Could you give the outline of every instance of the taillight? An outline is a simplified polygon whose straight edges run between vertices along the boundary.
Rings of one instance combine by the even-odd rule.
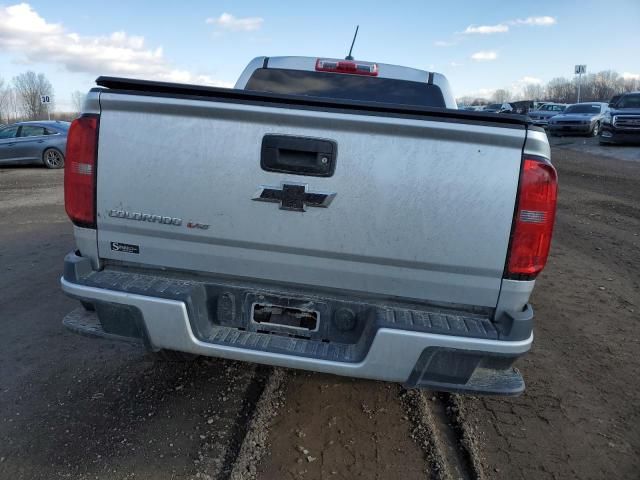
[[[556,211],[557,195],[557,174],[555,169],[546,159],[529,156],[524,158],[520,178],[516,212],[513,224],[511,242],[506,274],[506,278],[523,279],[533,279],[541,272],[546,263],[550,247]]]
[[[72,122],[68,134],[67,139],[64,181],[65,209],[72,222],[77,225],[88,228],[95,228],[96,224],[96,162],[99,119],[99,115],[83,115]]]
[[[378,68],[377,64],[373,63],[345,60],[323,59],[317,59],[315,69],[316,71],[320,71],[338,73],[342,73],[371,76],[378,76]]]

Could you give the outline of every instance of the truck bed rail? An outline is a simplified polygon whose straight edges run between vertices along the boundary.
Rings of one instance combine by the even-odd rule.
[[[205,86],[122,78],[105,76],[99,76],[95,84],[109,89],[109,93],[198,99],[220,102],[244,103],[254,105],[304,109],[340,111],[350,113],[407,118],[420,118],[435,121],[490,125],[512,128],[523,129],[533,124],[527,116],[428,107],[349,100],[331,99],[301,95],[288,95]]]

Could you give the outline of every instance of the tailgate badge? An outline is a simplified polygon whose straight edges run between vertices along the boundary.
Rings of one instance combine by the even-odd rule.
[[[252,200],[266,202],[280,203],[280,210],[304,212],[306,207],[328,207],[337,193],[309,191],[307,184],[282,183],[280,187],[267,186],[261,185],[258,189]]]

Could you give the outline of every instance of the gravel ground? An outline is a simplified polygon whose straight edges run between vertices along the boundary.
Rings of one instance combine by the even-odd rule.
[[[527,382],[525,395],[514,399],[462,398],[467,421],[479,430],[485,469],[494,479],[602,479],[606,478],[627,479],[637,478],[640,470],[640,383],[637,378],[640,369],[640,164],[574,151],[573,148],[554,148],[552,156],[560,177],[559,209],[549,265],[538,281],[532,300],[536,313],[534,350],[518,364]]]
[[[368,381],[313,373],[290,371],[285,394],[286,402],[273,422],[270,434],[271,448],[258,470],[258,480],[311,479],[327,478],[336,479],[396,479],[401,471],[404,479],[408,480],[429,478],[424,454],[419,445],[413,438],[412,427],[400,401],[400,387],[394,384]]]
[[[184,479],[215,472],[218,479],[229,473],[267,372],[252,365],[208,359],[182,364],[156,363],[138,347],[73,335],[62,328],[61,318],[78,304],[63,295],[59,286],[63,256],[74,247],[70,227],[62,205],[62,171],[25,167],[0,170],[0,355],[0,479],[118,479],[134,477],[138,479]]]
[[[566,150],[570,150],[583,153],[587,153],[593,156],[604,157],[627,161],[640,162],[640,147],[629,145],[599,145],[598,137],[574,136],[564,136],[562,137],[549,137],[550,144],[555,147]]]

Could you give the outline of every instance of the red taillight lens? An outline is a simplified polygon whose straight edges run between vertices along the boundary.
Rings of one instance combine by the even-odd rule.
[[[96,228],[96,216],[95,199],[97,143],[99,120],[99,115],[84,115],[73,121],[70,127],[67,138],[64,180],[65,208],[70,219],[76,225],[89,228]]]
[[[318,71],[353,74],[359,75],[374,76],[378,76],[378,67],[376,63],[359,62],[347,60],[321,59],[317,59],[315,69]]]
[[[543,158],[525,157],[521,173],[516,212],[514,220],[507,270],[507,278],[532,279],[541,272],[546,263],[550,247],[556,211],[557,195],[557,174],[555,168]]]

